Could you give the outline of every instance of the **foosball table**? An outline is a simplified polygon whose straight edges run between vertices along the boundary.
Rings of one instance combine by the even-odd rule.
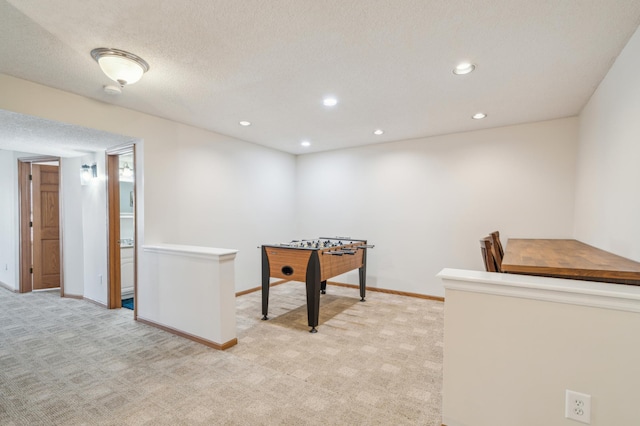
[[[308,323],[311,328],[310,333],[316,333],[319,317],[320,293],[325,294],[327,280],[355,269],[359,269],[359,286],[361,301],[365,301],[367,249],[375,246],[368,245],[366,240],[335,238],[321,238],[313,240],[295,240],[290,242],[270,245],[262,245],[262,308],[263,320],[267,320],[270,281],[270,277],[306,282],[306,288]]]

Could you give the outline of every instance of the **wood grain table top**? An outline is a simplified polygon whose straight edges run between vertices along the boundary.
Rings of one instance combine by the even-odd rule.
[[[573,239],[509,239],[506,246],[502,266],[502,272],[566,278],[640,285],[640,263],[591,246]]]

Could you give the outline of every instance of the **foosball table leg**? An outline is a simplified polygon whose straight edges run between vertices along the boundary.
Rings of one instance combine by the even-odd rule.
[[[359,285],[361,300],[359,301],[363,302],[365,301],[366,289],[366,258],[367,250],[365,247],[363,250],[363,263],[362,267],[359,268]]]
[[[269,291],[270,283],[270,279],[269,262],[266,249],[263,245],[262,250],[262,307],[262,311],[263,315],[262,320],[268,320],[267,313],[268,313]]]
[[[311,328],[310,333],[317,333],[316,327],[319,321],[319,314],[320,296],[322,284],[320,273],[320,263],[318,253],[314,251],[312,252],[307,265],[306,278],[307,313],[308,315],[308,324]]]

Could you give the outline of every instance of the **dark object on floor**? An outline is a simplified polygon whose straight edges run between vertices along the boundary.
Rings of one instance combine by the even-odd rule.
[[[127,299],[123,299],[122,302],[122,307],[125,308],[132,310],[134,309],[134,300],[133,298],[129,298]]]

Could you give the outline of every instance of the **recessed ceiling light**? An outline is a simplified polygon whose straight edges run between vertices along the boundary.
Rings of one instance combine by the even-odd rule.
[[[301,144],[301,146],[306,147],[308,147],[312,144],[308,141],[302,141]]]
[[[248,121],[241,121],[238,123],[242,126],[249,126],[252,124]]]
[[[454,68],[453,73],[457,75],[462,75],[467,74],[475,70],[475,65],[468,62],[464,62],[459,64]]]
[[[326,97],[323,99],[323,103],[325,106],[329,106],[329,107],[337,105],[338,101],[335,97]]]
[[[383,130],[379,129],[375,130],[373,133],[376,135],[381,135],[385,132]]]
[[[487,117],[487,114],[479,112],[479,113],[474,114],[472,117],[473,119],[478,120],[483,119]]]

